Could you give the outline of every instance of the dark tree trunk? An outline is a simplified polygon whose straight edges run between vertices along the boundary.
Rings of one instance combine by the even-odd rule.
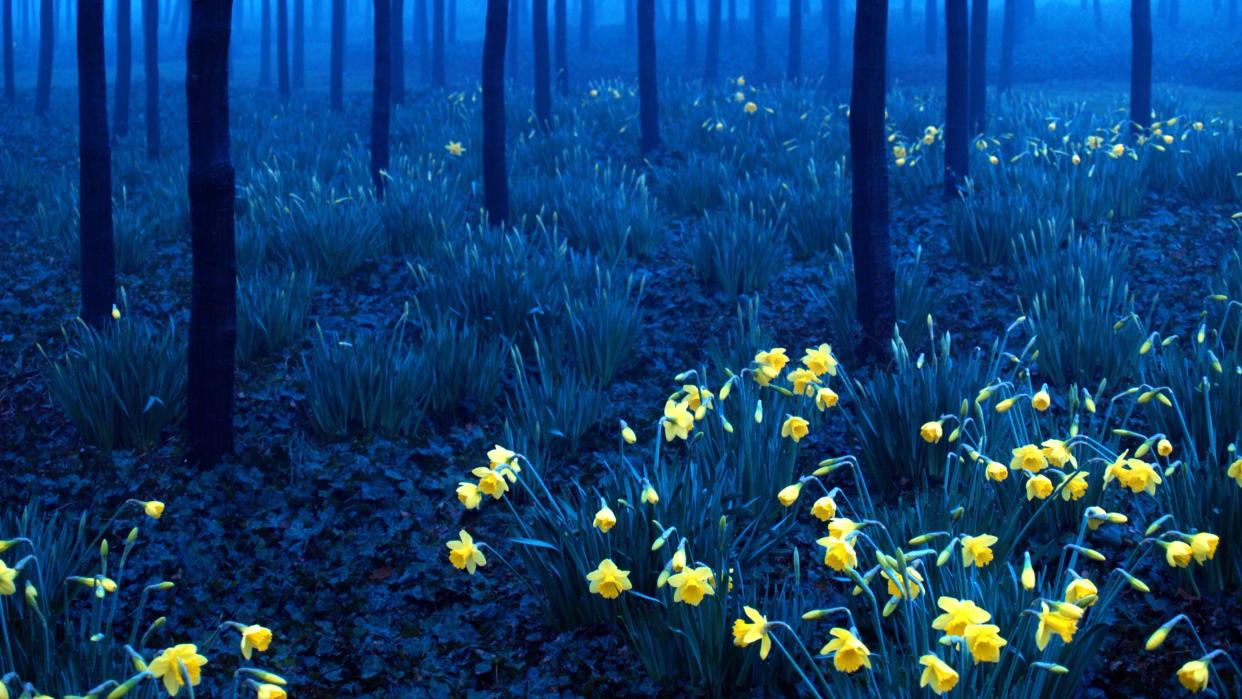
[[[147,157],[153,160],[160,158],[161,148],[161,139],[159,103],[159,75],[158,54],[159,0],[143,0],[143,10],[145,105],[144,121],[146,125]]]
[[[766,69],[766,30],[765,21],[767,13],[764,0],[752,0],[752,26],[754,34],[754,57],[756,74],[761,77]]]
[[[289,68],[288,0],[277,0],[277,60],[278,86],[280,97],[286,100],[290,97],[291,91]]]
[[[260,86],[265,87],[271,86],[271,11],[270,0],[262,0],[261,7],[261,45],[260,68]]]
[[[708,20],[706,40],[706,51],[704,69],[704,75],[705,81],[715,81],[718,77],[721,33],[722,5],[721,0],[708,0]]]
[[[787,74],[788,80],[795,80],[800,77],[801,69],[802,34],[802,0],[789,0],[789,37]]]
[[[228,85],[228,62],[232,0],[196,0],[192,5],[186,48],[186,85],[189,156],[188,182],[193,271],[189,337],[187,426],[190,459],[203,467],[211,467],[234,448],[233,412],[236,329],[236,277],[234,224],[235,178],[230,152]]]
[[[392,0],[390,25],[392,29],[391,46],[392,83],[391,88],[393,104],[403,104],[405,97],[405,62],[404,39],[404,0]]]
[[[343,111],[343,67],[346,17],[345,8],[345,0],[332,0],[332,15],[330,61],[330,106],[333,111],[339,112]]]
[[[736,44],[737,40],[737,0],[728,0],[728,16],[729,38],[731,44]]]
[[[77,47],[80,179],[79,230],[82,303],[80,317],[95,328],[102,328],[110,318],[111,309],[115,301],[115,282],[111,190],[111,156],[109,138],[104,60],[103,0],[78,0]]]
[[[548,0],[533,0],[532,11],[532,34],[534,54],[534,98],[536,122],[543,131],[549,130],[551,125],[551,98],[548,23]]]
[[[374,54],[373,109],[371,128],[370,161],[370,172],[377,197],[382,198],[384,191],[384,179],[389,163],[389,131],[391,96],[390,92],[391,70],[391,53],[390,0],[374,0],[373,27]]]
[[[505,104],[504,85],[506,42],[506,30],[509,24],[509,0],[487,0],[482,67],[482,166],[486,217],[490,225],[502,226],[508,221],[509,211],[506,164],[505,129]]]
[[[428,0],[415,0],[413,24],[412,28],[415,36],[414,42],[418,53],[421,81],[425,83],[431,82],[431,61],[430,32]]]
[[[1012,75],[1014,56],[1014,45],[1017,26],[1017,0],[1004,0],[1001,46],[1001,58],[998,82],[998,91],[1006,91],[1012,88]]]
[[[304,0],[293,0],[292,73],[292,87],[295,91],[304,89],[305,63],[304,53],[305,47],[304,37],[305,25]]]
[[[1132,53],[1131,90],[1131,132],[1135,137],[1143,135],[1151,124],[1152,98],[1151,94],[1152,72],[1152,33],[1150,0],[1131,0]]]
[[[457,43],[457,0],[449,0],[448,5],[447,28],[447,41],[451,46]]]
[[[36,91],[35,110],[38,115],[46,115],[49,107],[51,76],[53,58],[55,17],[52,0],[40,0],[40,33],[39,56]]]
[[[14,67],[13,45],[14,47],[12,0],[3,0],[3,42],[4,78],[5,82],[4,89],[6,100],[10,102],[15,102]]]
[[[118,0],[116,10],[117,68],[115,90],[114,134],[119,137],[128,134],[132,64],[132,7],[131,0]]]
[[[624,6],[625,32],[627,39],[632,39],[635,35],[635,6],[636,0],[621,0]],[[653,9],[653,22],[654,20],[654,7]]]
[[[567,61],[567,0],[554,0],[555,26],[554,50],[556,81],[557,90],[560,95],[567,96],[569,92],[569,83]]]
[[[590,47],[590,36],[594,21],[594,0],[581,0],[580,9],[579,40],[579,51],[587,51]]]
[[[945,7],[947,67],[946,72],[946,104],[944,185],[946,196],[955,196],[968,174],[967,132],[969,127],[968,96],[968,63],[969,41],[967,0],[946,0]]]
[[[656,149],[660,144],[658,112],[659,112],[656,61],[655,14],[654,0],[638,0],[637,4],[638,40],[638,75],[640,108],[641,150],[645,155]]]
[[[692,66],[697,62],[698,48],[697,0],[685,0],[686,18],[685,17],[686,40],[686,65]]]
[[[930,54],[935,54],[938,49],[938,42],[939,26],[937,0],[926,0],[925,5],[925,50]]]
[[[988,0],[973,0],[970,27],[970,74],[969,97],[970,107],[969,116],[970,128],[977,134],[985,131],[986,123],[987,89],[987,39],[988,17]]]
[[[669,11],[668,12],[668,25],[670,33],[676,33],[680,21],[679,16],[679,0],[668,0]],[[664,20],[663,15],[658,19]]]
[[[835,86],[840,79],[841,69],[841,31],[840,0],[824,0],[824,9],[826,16],[828,35],[828,68],[827,66],[829,84]]]
[[[508,59],[507,68],[510,75],[518,76],[520,68],[520,27],[521,5],[520,0],[510,0],[511,4],[508,13],[508,34],[506,42],[508,53]]]
[[[437,87],[443,87],[446,83],[445,71],[444,0],[433,0],[432,5],[433,12],[432,31],[432,83]]]
[[[857,312],[862,331],[860,354],[865,357],[880,357],[895,326],[895,274],[888,229],[888,189],[885,123],[885,89],[888,0],[861,0],[857,5],[854,34],[853,67],[849,125],[852,174],[852,212],[851,237],[857,299]]]

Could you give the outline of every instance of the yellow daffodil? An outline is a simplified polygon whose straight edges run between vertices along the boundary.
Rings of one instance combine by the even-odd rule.
[[[881,575],[887,582],[887,590],[890,596],[896,599],[905,599],[916,600],[922,591],[921,585],[923,578],[919,572],[911,567],[907,567],[904,575],[900,573],[894,573],[895,579],[891,577],[887,571],[881,571]]]
[[[941,421],[930,421],[923,424],[920,428],[920,435],[923,440],[928,443],[938,443],[943,436],[943,429]]]
[[[999,627],[992,624],[974,624],[966,627],[962,634],[972,658],[974,664],[984,662],[999,663],[1000,649],[1009,643],[999,633]]]
[[[16,579],[19,572],[17,569],[8,567],[3,560],[0,560],[0,595],[10,596],[16,593]]]
[[[1068,463],[1072,469],[1077,467],[1077,460],[1065,442],[1060,440],[1049,439],[1041,443],[1042,448],[1041,452],[1048,463],[1057,468],[1064,468]]]
[[[1242,488],[1242,458],[1239,458],[1231,463],[1227,470],[1227,476],[1235,480],[1239,488]]]
[[[1061,490],[1060,494],[1064,501],[1075,501],[1081,499],[1085,494],[1089,486],[1086,472],[1078,472],[1073,475],[1068,477],[1068,482]]]
[[[1082,599],[1098,595],[1098,588],[1092,581],[1086,578],[1076,578],[1067,585],[1065,592],[1065,601],[1070,604],[1075,604]],[[1093,600],[1085,605],[1090,607],[1097,600]]]
[[[711,406],[713,395],[708,389],[693,385],[684,385],[682,389],[685,394],[685,399],[689,410],[698,412],[700,408],[709,407]]]
[[[1161,475],[1152,465],[1140,459],[1134,458],[1129,458],[1119,467],[1116,461],[1109,468],[1120,483],[1135,493],[1145,492],[1150,495],[1155,495],[1157,485],[1163,482]]]
[[[804,366],[818,377],[827,374],[835,377],[837,373],[838,362],[833,354],[830,345],[822,344],[815,348],[807,348],[801,360]]]
[[[1157,453],[1163,457],[1167,457],[1171,455],[1173,451],[1173,446],[1170,440],[1163,438],[1157,442]]]
[[[850,533],[859,528],[857,524],[848,518],[840,517],[830,519],[828,526],[829,535],[835,537],[843,539]]]
[[[1075,605],[1071,604],[1057,604],[1051,609],[1046,602],[1041,602],[1041,611],[1039,615],[1039,623],[1036,633],[1036,643],[1039,650],[1043,651],[1053,635],[1059,636],[1064,643],[1069,644],[1077,630],[1077,625],[1083,614],[1083,610]]]
[[[822,496],[814,502],[811,511],[812,515],[818,519],[825,522],[831,520],[835,515],[837,511],[837,505],[831,496]]]
[[[899,160],[904,161],[908,156],[908,151],[905,145],[901,144],[898,144],[893,146],[892,150],[895,160]]]
[[[777,347],[767,351],[762,351],[756,354],[754,360],[758,365],[753,373],[756,381],[762,385],[767,385],[770,381],[778,376],[788,362],[785,348]]]
[[[741,91],[736,91],[734,94],[734,101],[740,103],[745,101],[745,94]]]
[[[615,514],[609,507],[605,505],[595,514],[593,525],[596,528],[602,533],[607,533],[617,522]]]
[[[769,632],[769,626],[765,617],[752,607],[745,606],[743,610],[746,617],[750,619],[750,623],[740,618],[735,620],[732,629],[734,645],[741,647],[745,647],[757,641],[761,641],[760,650],[761,660],[766,660],[771,648],[772,642]]]
[[[871,651],[849,630],[839,627],[834,627],[829,631],[832,638],[820,651],[821,655],[833,654],[833,664],[835,669],[840,672],[853,673],[863,667],[871,669],[871,662],[869,658]]]
[[[465,151],[465,149],[461,143],[456,141],[450,141],[445,147],[446,150],[451,156],[458,157],[462,156]]]
[[[815,384],[822,383],[821,379],[811,371],[805,368],[798,368],[789,372],[788,379],[791,383],[793,392],[799,395],[812,395],[815,391]]]
[[[1028,444],[1011,450],[1012,456],[1010,468],[1014,470],[1023,470],[1033,473],[1038,473],[1048,466],[1048,461],[1043,451],[1038,447],[1032,444]]]
[[[1041,389],[1032,396],[1031,403],[1036,410],[1042,412],[1048,410],[1051,404],[1051,398],[1049,393],[1045,390]]]
[[[622,428],[621,435],[624,441],[628,444],[634,444],[637,440],[636,434],[632,428],[625,424]]]
[[[456,492],[458,499],[466,509],[471,510],[479,507],[482,500],[481,490],[477,485],[467,482],[460,482]]]
[[[962,636],[967,626],[985,623],[991,619],[991,614],[979,607],[972,600],[961,600],[946,596],[942,596],[937,599],[937,606],[944,611],[933,620],[932,628],[943,631],[949,636]]]
[[[491,467],[485,466],[481,466],[473,469],[471,474],[479,478],[478,489],[483,493],[489,495],[495,499],[500,499],[508,491],[508,483],[501,472]]]
[[[705,596],[714,595],[714,576],[710,568],[706,566],[700,566],[693,569],[688,568],[668,579],[668,584],[675,589],[674,602],[683,602],[697,607]]]
[[[758,111],[758,107],[756,103],[752,101],[748,101],[744,106],[744,112],[748,114],[753,114]]]
[[[113,303],[111,310],[111,317],[115,320],[120,320],[121,316],[121,313],[118,307]]]
[[[475,572],[476,568],[486,565],[486,560],[483,554],[475,544],[471,536],[464,529],[459,531],[459,540],[454,540],[447,542],[451,564],[458,569],[464,569],[472,576]]]
[[[855,568],[858,563],[856,552],[851,541],[832,536],[818,538],[816,544],[825,547],[824,563],[837,572],[842,572],[847,569]]]
[[[162,501],[152,500],[143,503],[144,512],[147,516],[157,520],[160,519],[163,514],[165,509],[165,505]]]
[[[817,389],[815,398],[817,408],[822,412],[837,405],[839,398],[838,394],[830,388],[822,387]]]
[[[664,415],[662,421],[665,439],[670,442],[676,438],[686,440],[694,424],[694,417],[688,408],[688,401],[675,402],[669,399],[665,404]]]
[[[587,574],[586,579],[590,582],[589,591],[593,594],[598,594],[607,599],[616,599],[625,591],[630,590],[633,586],[629,579],[629,571],[620,570],[610,558],[603,560],[595,570]]]
[[[809,422],[804,418],[797,416],[788,416],[782,425],[781,432],[782,437],[790,438],[796,443],[798,442],[809,433]]]
[[[1093,136],[1088,136],[1085,143],[1089,149],[1094,149],[1102,147],[1103,143],[1103,138],[1099,136]]]
[[[920,678],[920,687],[930,687],[935,694],[940,695],[952,690],[957,684],[959,676],[955,670],[934,654],[926,654],[921,657],[919,661],[924,668]]]
[[[240,629],[241,637],[240,645],[242,654],[245,659],[250,660],[253,649],[262,652],[266,652],[272,640],[272,633],[270,629],[259,625],[249,625]]]
[[[147,670],[153,678],[163,681],[164,686],[170,697],[176,697],[184,685],[198,686],[201,680],[201,668],[209,661],[203,656],[198,654],[196,645],[190,644],[179,644],[163,651],[149,664]],[[184,675],[181,669],[184,665]]]
[[[993,154],[988,156],[988,161],[990,165],[994,166],[999,165],[1000,161],[999,157]]]
[[[517,456],[515,452],[499,445],[495,445],[486,453],[492,467],[504,465],[513,465],[517,460]]]
[[[273,684],[265,683],[257,686],[256,690],[257,694],[256,699],[287,699],[287,693],[283,688]]]
[[[1071,158],[1071,162],[1075,167],[1081,164],[1082,160],[1078,153],[1074,153]]]
[[[799,497],[802,487],[802,483],[800,482],[785,487],[780,490],[777,496],[781,505],[785,507],[789,507],[793,505]]]
[[[1113,145],[1109,152],[1109,156],[1115,159],[1123,156],[1126,152],[1126,148],[1124,144],[1118,143]]]
[[[999,540],[996,536],[988,534],[983,534],[976,536],[961,536],[962,555],[963,565],[966,567],[975,566],[981,569],[993,560],[993,552],[990,547],[996,544]]]
[[[1202,565],[1208,560],[1213,559],[1219,542],[1219,537],[1215,534],[1205,532],[1201,532],[1192,536],[1189,541],[1193,557],[1198,564]]]
[[[1210,671],[1208,663],[1202,660],[1194,660],[1184,664],[1177,672],[1178,679],[1183,687],[1193,693],[1198,693],[1206,688],[1209,681]]]
[[[1002,464],[996,461],[992,461],[987,464],[985,472],[988,480],[999,482],[1004,481],[1008,476],[1008,469]]]
[[[1020,580],[1022,587],[1026,590],[1033,590],[1036,582],[1036,577],[1031,562],[1029,551],[1024,553],[1024,562]]]
[[[645,482],[640,498],[643,502],[650,505],[656,505],[659,501],[659,495],[649,482]]]
[[[1027,480],[1025,488],[1027,500],[1038,499],[1046,499],[1051,493],[1053,489],[1053,485],[1050,479],[1042,475],[1038,475],[1032,477]]]

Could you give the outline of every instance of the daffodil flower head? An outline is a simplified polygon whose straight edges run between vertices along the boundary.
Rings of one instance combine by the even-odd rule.
[[[871,652],[852,631],[839,627],[835,627],[830,630],[831,639],[820,651],[821,656],[832,654],[834,667],[837,671],[851,674],[864,667],[871,669],[870,657]]]
[[[697,607],[705,596],[714,595],[713,576],[711,569],[706,566],[700,566],[696,568],[686,568],[680,573],[670,576],[667,583],[675,589],[674,602],[683,602]]]
[[[470,575],[474,574],[477,568],[486,565],[486,559],[481,551],[474,542],[470,534],[463,529],[459,531],[459,539],[447,542],[451,564],[456,568],[466,570]]]
[[[240,629],[241,637],[240,646],[243,657],[248,660],[251,658],[252,651],[257,650],[261,652],[267,652],[273,637],[271,630],[265,627],[258,625],[249,625]]]
[[[920,678],[920,687],[930,687],[935,694],[941,695],[953,689],[957,684],[959,677],[958,673],[950,666],[934,654],[926,654],[921,657],[919,662],[924,668]]]
[[[201,669],[208,662],[206,657],[198,654],[196,645],[190,644],[178,644],[163,651],[149,664],[147,670],[154,678],[163,682],[165,689],[170,697],[176,697],[185,685],[198,686],[201,680]]]
[[[589,585],[589,589],[592,594],[598,594],[607,599],[616,599],[625,591],[632,589],[633,585],[629,579],[629,571],[620,570],[610,558],[602,560],[597,568],[586,575]]]
[[[746,606],[743,609],[745,615],[750,621],[735,619],[732,629],[734,646],[744,647],[752,644],[757,641],[761,642],[760,649],[761,660],[766,660],[770,651],[772,643],[769,631],[769,625],[765,617],[752,607]]]

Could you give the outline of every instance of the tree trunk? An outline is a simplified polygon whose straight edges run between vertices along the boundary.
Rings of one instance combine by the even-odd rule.
[[[567,96],[569,92],[569,84],[567,62],[567,0],[554,0],[555,21],[554,55],[555,61],[556,84],[558,93],[563,96]]]
[[[956,197],[958,190],[968,175],[967,131],[969,127],[968,96],[968,66],[969,38],[967,0],[946,0],[945,7],[947,67],[946,72],[946,92],[945,155],[944,185],[946,197]]]
[[[261,45],[260,68],[260,87],[271,87],[271,13],[270,0],[262,0],[261,7]]]
[[[301,91],[304,87],[305,63],[304,55],[305,45],[304,39],[305,25],[304,0],[293,0],[292,73],[292,89]]]
[[[925,50],[930,54],[935,54],[938,49],[938,42],[939,26],[937,0],[926,0],[925,5]]]
[[[345,8],[345,0],[332,0],[332,15],[330,61],[330,106],[333,111],[343,112],[343,67],[346,17]]]
[[[640,109],[641,149],[644,154],[650,153],[660,145],[658,114],[658,93],[656,63],[655,15],[654,0],[637,0],[638,44],[638,74]]]
[[[594,20],[594,0],[581,0],[580,9],[579,40],[579,51],[585,51],[590,49],[590,36]]]
[[[668,0],[669,11],[668,12],[668,25],[670,34],[676,34],[679,23],[679,0]]]
[[[718,79],[721,32],[722,6],[721,0],[708,0],[708,22],[706,40],[706,51],[704,69],[704,78],[708,83]]]
[[[3,42],[4,78],[5,82],[4,89],[6,100],[11,103],[15,101],[14,68],[14,61],[13,48],[14,44],[12,0],[3,0]]]
[[[698,50],[697,0],[685,0],[685,5],[686,15],[685,19],[686,39],[686,57],[685,62],[687,66],[692,66],[697,62]]]
[[[487,0],[482,68],[482,165],[486,219],[490,225],[503,226],[508,222],[509,210],[506,166],[504,77],[505,73],[506,31],[509,21],[509,0]]]
[[[384,179],[389,163],[389,131],[391,96],[390,92],[391,70],[391,53],[390,0],[374,0],[373,27],[374,52],[373,107],[371,130],[370,159],[370,171],[377,198],[382,198],[384,191]]]
[[[751,0],[752,18],[752,26],[754,37],[754,53],[755,71],[758,76],[762,76],[766,68],[766,27],[765,23],[767,12],[764,6],[765,0]]]
[[[828,79],[830,85],[836,86],[840,80],[841,70],[841,31],[840,0],[824,0],[824,8],[828,28]]]
[[[447,40],[448,44],[453,45],[457,43],[457,0],[449,0],[448,4],[447,27]]]
[[[145,104],[144,120],[146,125],[147,157],[152,160],[159,159],[161,151],[161,139],[159,101],[159,73],[158,54],[159,0],[143,0],[143,12]]]
[[[852,176],[852,212],[851,237],[857,299],[857,311],[862,333],[859,353],[865,357],[881,357],[895,325],[895,274],[888,229],[888,191],[885,110],[886,56],[888,0],[864,0],[857,4],[854,34],[854,56],[849,123]]]
[[[1180,17],[1180,0],[1169,0],[1169,25],[1172,29],[1176,29],[1179,27]]]
[[[1131,84],[1131,134],[1136,137],[1144,135],[1151,123],[1152,101],[1151,93],[1152,71],[1152,33],[1150,0],[1131,0],[1132,49]]]
[[[392,30],[391,47],[392,82],[391,87],[392,99],[394,104],[403,104],[405,97],[405,62],[404,39],[404,0],[392,0],[391,10],[392,16],[390,25]]]
[[[912,15],[912,0],[904,0],[903,7],[903,19],[906,26],[910,26],[913,22]]]
[[[115,268],[113,242],[111,187],[111,155],[109,141],[104,53],[103,0],[78,0],[77,47],[80,179],[79,231],[82,303],[80,317],[93,327],[101,329],[110,319],[111,309],[115,302]]]
[[[190,459],[202,467],[211,467],[234,448],[233,413],[236,329],[236,276],[234,224],[235,178],[230,152],[228,85],[228,62],[232,0],[194,1],[192,5],[186,48],[186,85],[189,156],[188,182],[193,273],[189,336],[187,428]]]
[[[115,86],[114,133],[116,137],[123,137],[128,133],[132,62],[132,7],[131,0],[118,0],[116,10],[117,69]]]
[[[46,115],[49,107],[51,75],[53,59],[55,18],[52,0],[40,0],[40,33],[39,56],[36,91],[35,110],[38,115],[42,116]]]
[[[425,83],[431,83],[431,61],[430,32],[428,0],[415,0],[413,24],[412,28],[415,36],[414,42],[417,48],[419,60],[421,81]]]
[[[976,135],[986,130],[987,83],[987,40],[988,18],[988,0],[972,0],[972,15],[970,23],[970,73],[969,98],[970,106],[969,117],[970,127]]]
[[[507,66],[509,74],[515,77],[519,75],[520,67],[520,27],[521,5],[520,0],[510,0],[511,5],[508,12],[508,34],[507,39],[508,61]]]
[[[445,60],[444,13],[444,0],[433,0],[432,5],[433,12],[432,31],[432,82],[435,87],[444,87],[446,83],[445,71],[446,67]]]
[[[289,69],[288,0],[277,0],[277,56],[278,88],[280,96],[283,100],[287,100],[291,94],[291,90]]]
[[[1093,4],[1095,24],[1097,29],[1101,28],[1103,19],[1102,14],[1101,0],[1094,0]],[[1231,2],[1235,2],[1237,0],[1231,0]]]
[[[1012,75],[1014,56],[1014,46],[1017,21],[1017,0],[1004,0],[1001,46],[1001,60],[998,81],[998,91],[1006,91],[1012,88]]]
[[[532,13],[532,34],[534,54],[534,98],[536,122],[541,130],[548,131],[551,126],[551,99],[548,24],[548,0],[533,0]]]
[[[729,38],[731,44],[736,44],[737,40],[737,0],[729,0],[728,5],[728,14]]]
[[[632,39],[635,35],[635,4],[636,0],[621,0],[624,6],[625,32],[627,39]],[[654,20],[654,7],[653,9],[653,22]]]
[[[801,69],[802,34],[802,0],[789,0],[789,37],[787,75],[788,80],[795,80],[800,77]]]

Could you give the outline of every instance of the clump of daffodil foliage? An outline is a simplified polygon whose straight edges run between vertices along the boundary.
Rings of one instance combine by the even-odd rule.
[[[0,539],[0,656],[0,697],[87,697],[115,699],[122,697],[195,696],[205,678],[211,678],[210,655],[219,643],[235,644],[243,662],[231,674],[207,682],[210,696],[254,696],[258,699],[287,699],[286,679],[250,664],[273,643],[273,631],[261,625],[224,621],[200,643],[163,641],[169,633],[164,616],[150,618],[148,604],[173,590],[173,582],[163,581],[135,588],[127,576],[127,564],[140,536],[140,526],[131,527],[117,556],[107,535],[128,511],[137,510],[155,523],[165,514],[164,502],[128,500],[94,535],[88,532],[86,514],[74,523],[27,508],[21,516],[2,522],[14,538]]]
[[[1185,504],[1205,482],[1228,491],[1234,504],[1242,487],[1242,458],[1231,465],[1205,465],[1190,446],[1157,427],[1161,421],[1137,419],[1137,407],[1179,411],[1171,386],[1051,386],[1034,378],[1034,342],[1010,353],[1004,343],[1026,326],[1019,318],[985,360],[953,366],[946,341],[929,363],[921,357],[896,376],[925,374],[927,402],[898,403],[910,411],[878,413],[883,402],[849,378],[827,344],[809,346],[799,358],[780,346],[758,351],[749,365],[712,384],[703,370],[682,372],[651,427],[618,424],[618,456],[595,464],[581,481],[565,486],[548,482],[539,463],[497,444],[455,491],[467,511],[504,506],[514,529],[504,548],[522,558],[524,575],[496,547],[475,540],[464,528],[447,546],[449,563],[473,576],[496,560],[546,601],[554,618],[564,626],[601,622],[618,628],[653,677],[688,681],[713,692],[764,674],[764,662],[774,654],[812,696],[915,696],[923,690],[972,696],[1066,696],[1098,665],[1118,603],[1124,596],[1174,596],[1175,589],[1221,578],[1217,553],[1232,516]],[[893,493],[892,474],[844,453],[805,464],[801,443],[841,412],[848,430],[905,426],[915,450],[910,460],[928,470],[918,490],[874,500],[871,486]],[[1191,692],[1237,685],[1242,675],[1230,650],[1203,646],[1188,616],[1153,621],[1148,653],[1181,629],[1195,642],[1175,680]],[[793,576],[780,585],[749,570],[791,559]],[[816,533],[814,551],[800,551],[792,536],[802,528]],[[1154,336],[1132,350],[1142,357],[1173,344]],[[810,591],[799,586],[805,574],[824,581]],[[802,561],[810,553],[823,564],[805,572]],[[633,450],[646,437],[650,456]]]

